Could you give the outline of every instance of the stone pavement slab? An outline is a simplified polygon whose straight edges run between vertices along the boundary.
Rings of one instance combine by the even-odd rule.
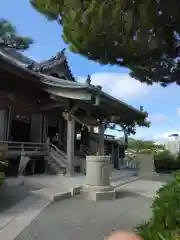
[[[156,181],[140,179],[135,181],[134,181],[116,188],[117,190],[122,191],[129,191],[134,193],[137,194],[147,197],[154,197],[156,194],[157,190],[165,184],[165,182]]]
[[[21,185],[16,185],[14,179],[11,179],[11,181],[8,179],[3,187],[0,191],[0,215],[1,217],[1,213],[8,209],[12,207],[19,202],[23,200],[30,195],[31,191],[36,190],[38,189],[31,186],[25,185],[19,184]]]
[[[50,204],[50,201],[43,199],[38,198],[34,196],[30,196],[25,199],[17,204],[13,207],[2,213],[1,212],[0,219],[0,224],[1,222],[0,229],[0,239],[12,240],[16,239],[14,238],[19,235],[21,231],[31,223],[31,221],[35,219],[40,213],[42,211]]]
[[[155,181],[139,179],[136,177],[131,176],[118,178],[117,174],[111,183],[119,191],[119,199],[108,202],[95,203],[76,197],[70,199],[59,203],[54,203],[56,207],[48,206],[52,201],[53,197],[63,199],[57,195],[64,192],[59,192],[60,188],[42,188],[36,189],[35,192],[40,193],[35,196],[29,196],[18,204],[0,215],[0,239],[14,240],[17,235],[17,240],[26,239],[50,239],[52,232],[55,226],[56,235],[54,239],[76,239],[80,240],[86,238],[91,239],[85,236],[87,233],[96,239],[103,239],[99,237],[108,233],[106,230],[110,231],[115,228],[119,229],[130,230],[135,225],[146,219],[150,215],[150,211],[149,207],[153,196],[155,196],[156,192],[164,183]],[[71,186],[71,191],[68,192],[68,197],[74,194],[76,195],[80,189],[81,185],[77,185],[79,180],[75,182],[72,189],[71,181],[67,181],[66,188]],[[69,225],[72,229],[69,233],[61,228],[65,224]],[[88,221],[90,221],[90,226],[91,232],[95,227],[95,233],[91,233],[88,229]],[[38,226],[34,226],[34,222],[32,222],[40,213],[40,217],[35,222]],[[46,227],[51,232],[47,233],[48,238],[43,232]],[[51,220],[55,224],[54,227],[51,224]],[[142,206],[144,206],[144,210],[142,212]],[[46,222],[50,220],[50,225]],[[56,220],[60,224],[57,226]],[[107,215],[107,208],[109,209]],[[77,229],[75,225],[79,226]],[[115,215],[118,214],[119,218]],[[28,228],[23,231],[27,226]],[[48,196],[43,196],[44,194]],[[40,196],[44,198],[39,198]],[[49,218],[47,215],[49,213]]]
[[[91,240],[93,239],[98,240],[102,239],[113,230],[132,230],[132,228],[143,221],[148,219],[151,215],[150,206],[152,202],[152,199],[141,196],[137,196],[136,194],[126,194],[120,199],[113,201],[96,202],[86,201],[78,197],[71,198],[61,202],[49,205],[39,216],[36,220],[31,223],[15,240],[47,240],[51,239],[56,240]]]
[[[60,192],[56,189],[48,188],[43,188],[39,190],[32,191],[31,194],[37,196],[37,197],[41,197],[50,201],[51,202],[63,200],[72,196],[71,192],[70,191],[64,192]]]
[[[135,177],[131,176],[133,177],[126,178],[124,179],[111,181],[111,185],[116,188],[129,183],[139,180],[139,178],[134,176]]]
[[[60,192],[63,192],[72,191],[72,188],[76,188],[78,186],[83,186],[86,182],[85,176],[83,175],[77,174],[71,177],[59,175],[55,176],[49,175],[44,175],[34,176],[24,177],[24,180],[25,184],[35,187],[42,188],[56,189],[57,190]],[[124,182],[128,181],[133,177],[134,173],[133,171],[121,170],[114,170],[111,175],[111,182],[113,186],[117,183],[122,181]]]

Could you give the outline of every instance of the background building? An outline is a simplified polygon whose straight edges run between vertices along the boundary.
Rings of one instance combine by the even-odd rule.
[[[177,154],[179,153],[180,149],[180,136],[177,134],[171,134],[170,136],[169,134],[167,141],[166,139],[164,146],[165,144],[165,148],[171,152],[171,153],[176,155]]]

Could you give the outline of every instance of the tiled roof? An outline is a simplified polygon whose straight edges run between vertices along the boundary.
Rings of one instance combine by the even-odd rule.
[[[101,97],[108,103],[109,101],[113,103],[116,107],[121,106],[125,107],[127,109],[131,112],[133,112],[142,117],[146,117],[145,113],[139,110],[138,110],[127,104],[102,91],[100,87],[91,85],[92,84],[84,83],[79,83],[74,81],[66,80],[59,78],[54,77],[47,75],[42,72],[38,71],[39,70],[35,71],[29,64],[30,59],[25,57],[24,56],[24,59],[22,54],[17,53],[17,56],[14,52],[14,55],[9,51],[1,50],[0,48],[0,59],[1,59],[11,64],[24,71],[25,71],[32,76],[36,77],[39,81],[45,85],[45,87],[52,88],[59,88],[59,90],[62,88],[83,89],[87,89],[87,90],[92,92],[92,93]],[[49,59],[49,64],[55,62],[57,59],[57,61],[61,61],[62,59],[59,54],[58,58],[53,60],[53,57],[50,61]],[[34,65],[37,66],[37,63],[34,62]]]
[[[26,68],[35,72],[43,72],[47,71],[51,72],[51,69],[56,66],[63,64],[64,67],[67,72],[69,77],[70,77],[69,81],[75,81],[75,80],[68,65],[68,63],[65,54],[65,49],[58,53],[53,57],[45,61],[38,62],[31,59],[18,52],[13,49],[5,49],[1,48],[0,51],[0,55],[4,55],[3,56],[8,58],[10,61],[15,62],[20,66],[20,65],[24,68]]]

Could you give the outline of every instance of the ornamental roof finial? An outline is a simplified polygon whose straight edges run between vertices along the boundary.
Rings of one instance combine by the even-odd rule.
[[[140,111],[143,112],[143,106],[140,106]]]
[[[88,75],[86,81],[86,82],[89,86],[91,83],[91,77],[92,76]]]
[[[66,51],[65,47],[62,51],[57,53],[56,56],[56,60],[60,60],[61,58],[65,56],[65,49]]]
[[[98,85],[96,85],[96,89],[97,88],[100,90],[102,90],[102,86]]]

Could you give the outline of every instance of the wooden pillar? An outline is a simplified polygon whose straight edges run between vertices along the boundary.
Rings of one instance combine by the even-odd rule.
[[[117,165],[118,169],[120,169],[120,163],[119,150],[119,145],[117,145],[117,163],[118,167]]]
[[[114,168],[115,158],[115,153],[114,144],[112,142],[112,162]]]
[[[65,121],[61,116],[58,121],[58,126],[59,140],[59,146],[63,147],[64,150],[65,148],[66,143],[65,138],[66,140],[65,134],[67,134],[65,131],[65,124],[66,126]]]
[[[104,127],[104,123],[101,123],[99,127],[99,154],[100,156],[104,156],[104,134],[105,128]]]
[[[43,131],[43,114],[33,114],[31,117],[31,125],[30,134],[30,138],[32,142],[40,142],[42,141]]]
[[[89,147],[90,137],[90,133],[87,127],[83,127],[85,128],[81,131],[81,144],[85,145]]]
[[[47,115],[45,114],[43,115],[42,124],[42,137],[41,142],[45,143],[47,141],[48,133],[48,126]]]
[[[7,128],[7,109],[3,108],[1,109],[0,110],[0,141],[4,141],[6,140]]]
[[[68,175],[72,175],[74,172],[74,149],[75,143],[74,145],[75,139],[75,119],[73,117],[69,117],[71,118],[67,119],[67,158],[68,164],[67,173]]]
[[[11,105],[8,106],[0,109],[0,141],[8,141],[9,139],[10,132],[11,122]]]
[[[9,141],[11,129],[12,114],[12,109],[11,105],[9,105],[7,113],[7,127],[6,136],[6,140]]]

